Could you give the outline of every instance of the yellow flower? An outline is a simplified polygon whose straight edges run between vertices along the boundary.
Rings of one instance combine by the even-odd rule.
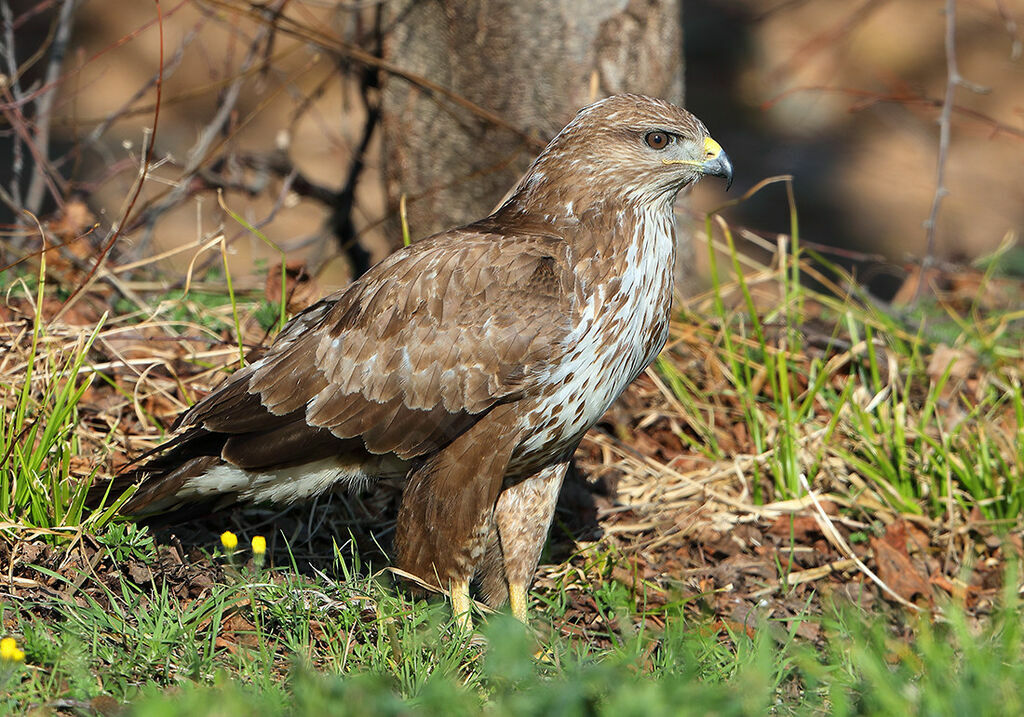
[[[0,660],[12,662],[23,662],[25,657],[25,653],[17,647],[16,639],[9,637],[0,640]]]
[[[266,552],[266,539],[262,536],[253,536],[251,543],[252,551],[254,555],[261,556]]]
[[[229,551],[233,551],[237,547],[238,541],[237,536],[230,531],[226,531],[221,534],[220,539],[223,547]]]

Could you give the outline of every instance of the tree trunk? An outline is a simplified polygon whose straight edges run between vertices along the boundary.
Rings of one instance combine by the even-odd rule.
[[[522,131],[526,136],[495,124],[452,101],[395,76],[387,79],[382,100],[385,181],[389,207],[396,208],[402,194],[407,198],[410,233],[414,239],[486,216],[516,182],[543,145],[583,106],[601,97],[622,92],[637,92],[683,102],[682,0],[401,0],[385,4],[385,54],[390,61],[467,99]]]

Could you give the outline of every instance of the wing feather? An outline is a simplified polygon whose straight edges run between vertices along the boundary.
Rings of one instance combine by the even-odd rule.
[[[569,245],[557,237],[539,234],[499,235],[469,227],[418,242],[392,255],[343,291],[329,297],[292,319],[263,359],[239,371],[182,417],[181,423],[227,434],[279,431],[288,420],[289,446],[296,442],[294,417],[299,411],[312,437],[328,432],[341,441],[360,438],[369,451],[409,458],[431,452],[450,442],[495,406],[538,393],[552,366],[558,362],[576,320],[578,292]],[[245,443],[235,440],[233,454]]]

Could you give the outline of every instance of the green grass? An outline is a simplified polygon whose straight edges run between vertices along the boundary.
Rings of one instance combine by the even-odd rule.
[[[538,616],[539,637],[502,614],[489,618],[482,631],[488,643],[475,645],[453,636],[444,605],[409,600],[391,587],[363,574],[336,581],[299,575],[293,567],[257,569],[240,552],[231,563],[220,553],[212,558],[226,565],[225,578],[200,599],[178,599],[167,584],[142,589],[127,578],[109,586],[102,605],[71,589],[78,602],[55,598],[42,604],[8,603],[0,607],[0,620],[16,634],[27,655],[26,664],[1,667],[0,710],[15,712],[56,699],[83,705],[103,694],[133,704],[131,715],[432,714],[577,714],[638,715],[674,713],[683,705],[687,713],[730,715],[796,714],[873,715],[932,714],[1019,714],[1024,705],[1019,686],[1024,678],[1024,624],[1014,588],[1007,589],[992,618],[973,626],[955,605],[947,606],[943,623],[923,619],[896,630],[891,623],[845,607],[829,608],[824,616],[803,615],[784,623],[765,616],[745,630],[727,631],[669,609],[663,628],[629,609],[611,592],[594,591],[603,613],[617,615],[618,640],[603,648],[549,631],[558,616],[549,609]],[[111,527],[103,543],[118,560],[153,557],[153,543],[143,531]],[[794,638],[801,621],[821,624],[826,644],[819,651]],[[1016,575],[1008,575],[1006,585],[1016,586]]]
[[[908,613],[873,615],[819,598],[795,618],[773,619],[772,601],[793,599],[785,587],[765,599],[765,610],[747,626],[721,620],[702,595],[682,588],[651,608],[612,574],[631,563],[601,542],[576,559],[588,581],[559,580],[536,595],[536,636],[500,615],[485,620],[486,646],[458,638],[444,603],[416,599],[337,549],[328,572],[312,574],[287,553],[274,568],[256,568],[243,549],[230,561],[211,543],[209,557],[186,557],[200,569],[211,560],[221,568],[197,595],[165,573],[147,583],[131,572],[162,564],[151,533],[111,518],[118,496],[109,496],[106,509],[90,515],[81,507],[90,478],[72,475],[72,459],[84,452],[78,428],[83,394],[97,375],[133,402],[116,377],[91,370],[90,350],[117,316],[71,340],[37,314],[20,342],[19,369],[0,375],[0,538],[13,549],[43,539],[56,552],[21,571],[47,586],[19,599],[0,599],[0,625],[26,652],[26,663],[0,663],[0,713],[60,702],[88,715],[106,695],[140,715],[358,714],[653,714],[678,712],[726,715],[801,714],[1021,714],[1024,645],[1015,571],[992,614],[978,618],[978,606],[940,605],[935,621]],[[655,369],[679,408],[677,437],[690,453],[718,466],[743,465],[753,505],[804,496],[803,481],[843,502],[844,514],[865,525],[848,539],[864,544],[895,516],[911,515],[943,531],[977,515],[1001,536],[1020,531],[1024,502],[1024,404],[1021,311],[998,312],[931,301],[906,310],[884,307],[859,294],[850,278],[820,258],[812,266],[798,245],[774,267],[749,267],[728,227],[718,226],[709,293],[683,308],[680,318],[694,337],[661,355]],[[281,306],[233,292],[231,298],[194,287],[155,312],[172,324],[200,331],[234,350],[221,361],[236,361],[250,337],[281,321]],[[592,600],[598,621],[572,633],[570,617],[574,599]],[[966,376],[950,365],[933,366],[939,342],[970,365]],[[21,292],[40,306],[48,290],[43,267]],[[802,624],[819,627],[822,638],[813,644],[797,635]],[[976,556],[965,532],[961,567],[966,573]],[[94,564],[68,563],[88,542]],[[782,587],[794,566],[783,561],[777,565]],[[987,266],[986,281],[1002,272],[997,256]],[[174,375],[164,387],[189,395]],[[735,427],[748,438],[735,456]],[[831,292],[816,291],[805,283],[810,275]],[[185,358],[196,368],[219,362]],[[152,420],[144,405],[130,406]]]
[[[751,274],[727,224],[707,218],[706,231],[723,239],[709,244],[711,290],[703,301],[688,305],[681,319],[713,345],[713,357],[728,385],[725,393],[698,386],[682,367],[685,363],[666,352],[655,368],[688,414],[694,432],[679,435],[687,446],[713,460],[728,460],[702,407],[740,413],[754,453],[765,458],[752,464],[754,501],[763,502],[767,485],[780,500],[802,496],[801,475],[813,486],[825,477],[824,464],[835,457],[857,478],[854,493],[865,488],[895,512],[939,516],[950,513],[950,502],[966,513],[976,508],[988,519],[1007,527],[1019,527],[1024,508],[1024,398],[1019,375],[1024,362],[1024,315],[1019,311],[986,311],[975,302],[962,314],[947,303],[931,301],[903,311],[884,306],[864,295],[848,275],[815,253],[812,264],[799,248],[796,214],[791,204],[791,250],[773,267],[759,266]],[[954,364],[932,366],[936,345],[945,342],[952,348],[939,355],[966,359],[974,368],[975,385],[952,375]],[[811,304],[816,308],[816,321],[829,327],[832,349],[823,350],[809,342],[806,329]],[[988,260],[982,288],[999,272],[1004,251]],[[817,291],[804,284],[805,276],[812,276],[831,291]],[[754,294],[767,288],[772,293],[770,304]]]
[[[77,428],[77,405],[93,377],[85,365],[87,353],[103,327],[105,314],[90,331],[71,341],[65,336],[49,341],[40,311],[36,311],[23,364],[16,374],[18,382],[0,381],[0,520],[48,530],[77,529],[87,518],[83,508],[89,482],[70,480],[70,460],[80,452]],[[45,262],[35,285],[35,304],[40,307],[45,295]],[[109,513],[98,513],[91,518],[97,529],[109,520]],[[28,284],[22,282],[21,287],[28,293]],[[12,355],[9,360],[18,361],[20,357]]]

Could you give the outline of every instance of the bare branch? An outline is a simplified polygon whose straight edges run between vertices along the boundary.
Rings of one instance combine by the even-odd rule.
[[[939,119],[939,144],[936,171],[936,186],[928,219],[924,223],[926,234],[926,246],[922,266],[922,279],[918,284],[916,296],[920,296],[925,273],[931,264],[934,252],[936,225],[942,202],[948,191],[945,185],[945,168],[951,133],[951,122],[955,93],[959,78],[955,50],[956,0],[946,0],[946,9],[945,51],[947,63],[947,78],[944,99]]]
[[[811,57],[833,46],[843,38],[849,36],[853,29],[867,20],[874,12],[885,4],[889,0],[865,0],[834,26],[814,36],[800,47],[788,58],[768,74],[769,82],[776,84],[784,77],[792,76],[796,68],[805,64]]]
[[[22,94],[18,72],[13,31],[14,19],[7,0],[0,1],[0,15],[3,21],[3,36],[0,48],[7,71],[6,80],[0,88],[0,92],[7,90],[16,101],[20,100]],[[9,192],[6,196],[17,207],[14,211],[15,216],[19,216],[22,205],[21,184],[21,178],[24,165],[24,157],[21,144],[16,133],[12,133],[12,148],[13,152],[11,169],[12,173]]]
[[[51,319],[54,323],[69,309],[91,283],[101,265],[117,240],[130,217],[152,166],[153,158],[153,150],[157,137],[163,88],[163,78],[161,73],[155,86],[156,96],[156,108],[154,112],[151,132],[137,181],[121,217],[113,227],[89,273]],[[164,51],[164,16],[159,0],[154,0],[156,11],[159,42],[159,65],[161,72],[165,62]]]
[[[34,214],[38,214],[43,198],[44,187],[47,183],[45,173],[48,169],[48,161],[51,113],[57,90],[57,81],[60,75],[74,20],[75,0],[63,0],[56,23],[56,30],[43,83],[48,89],[39,96],[35,103],[35,144],[43,163],[37,163],[25,199],[25,207]],[[61,197],[55,197],[59,203]]]
[[[1003,0],[994,0],[998,12],[1003,22],[1011,41],[1011,58],[1014,62],[1020,59],[1024,50],[1024,45],[1018,33],[1018,25],[1012,14],[1010,14],[1004,5]]]
[[[926,234],[926,248],[922,263],[921,277],[916,287],[915,300],[920,296],[927,272],[934,260],[935,236],[938,217],[943,199],[949,192],[945,184],[946,164],[950,141],[952,116],[955,104],[955,91],[958,86],[963,86],[976,92],[987,92],[986,88],[967,82],[959,73],[956,54],[956,0],[946,0],[946,23],[944,44],[947,63],[947,78],[944,99],[939,119],[939,145],[936,172],[936,186],[928,219],[924,223]]]
[[[849,112],[858,112],[878,104],[889,103],[898,104],[905,107],[920,106],[941,110],[943,103],[942,99],[913,94],[907,92],[881,93],[867,90],[821,85],[804,85],[787,89],[759,105],[764,110],[769,109],[790,96],[805,92],[836,93],[861,98],[849,107]],[[1000,122],[992,117],[972,108],[954,104],[951,111],[955,114],[973,120],[985,126],[992,137],[1003,136],[1018,140],[1024,140],[1024,129]],[[974,85],[967,85],[982,93],[988,89]]]
[[[234,0],[201,0],[200,4],[241,13],[264,25],[272,25],[278,32],[295,37],[316,47],[325,52],[401,78],[434,96],[443,97],[479,118],[512,133],[522,139],[527,147],[543,149],[545,142],[516,126],[498,114],[486,109],[438,83],[373,54],[364,49],[338,39],[328,33],[302,24],[286,15],[269,13],[260,5],[246,1]]]
[[[134,249],[134,254],[139,257],[151,240],[157,218],[178,205],[190,192],[191,180],[208,159],[211,152],[217,145],[215,141],[221,133],[233,114],[242,88],[248,77],[249,71],[261,56],[261,50],[268,36],[275,28],[271,25],[264,25],[252,40],[235,78],[222,94],[219,106],[213,118],[201,131],[198,139],[190,151],[180,179],[174,188],[164,197],[147,208],[145,215],[139,219],[145,226],[144,234]]]
[[[85,142],[90,145],[96,144],[106,133],[112,125],[129,113],[133,105],[153,87],[159,79],[161,73],[157,72],[131,95],[119,108],[102,119],[86,137]],[[184,36],[177,49],[163,69],[163,77],[167,79],[173,76],[175,71],[184,59],[186,50],[192,43],[197,36],[205,20],[201,20]]]

